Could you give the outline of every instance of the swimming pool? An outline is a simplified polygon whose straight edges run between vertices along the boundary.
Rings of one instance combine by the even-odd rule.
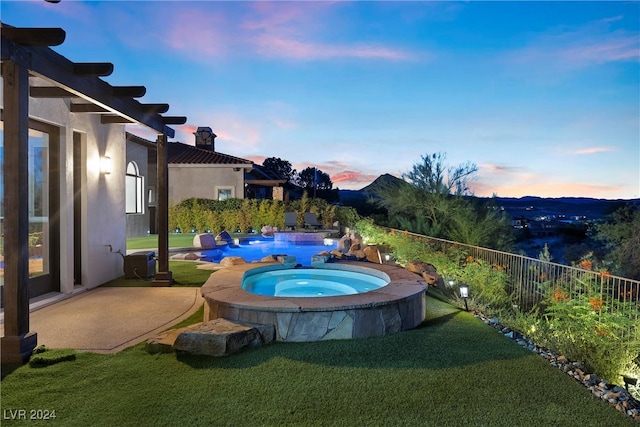
[[[302,268],[293,268],[293,269],[261,271],[257,269],[245,273],[242,283],[242,287],[245,291],[260,295],[283,297],[320,297],[346,295],[352,295],[371,291],[386,286],[389,282],[389,277],[385,274],[373,270],[363,269],[357,271]]]
[[[316,238],[303,240],[300,236],[309,235],[310,238],[312,233],[280,233],[273,237],[264,237],[260,236],[238,239],[235,243],[219,248],[202,251],[203,261],[214,262],[219,262],[223,257],[234,256],[242,257],[246,262],[258,261],[269,255],[283,255],[294,256],[299,264],[306,266],[311,266],[311,257],[323,251],[330,251],[337,248],[338,239],[332,239],[324,238],[324,235],[320,235]]]

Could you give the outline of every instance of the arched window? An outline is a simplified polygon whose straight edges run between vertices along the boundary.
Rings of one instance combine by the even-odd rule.
[[[139,175],[139,169],[135,162],[129,162],[126,171],[126,213],[131,214],[139,214],[143,213],[143,203],[144,199],[143,184],[143,177]]]

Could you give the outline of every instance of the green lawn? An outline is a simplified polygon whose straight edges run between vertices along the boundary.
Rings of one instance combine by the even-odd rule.
[[[157,248],[158,244],[158,235],[150,235],[148,236],[131,238],[127,239],[126,246],[127,250],[146,249],[150,249]],[[193,242],[194,234],[184,233],[169,233],[169,247],[193,247]]]
[[[141,344],[115,355],[79,353],[76,359],[41,368],[20,367],[1,382],[3,411],[22,409],[55,410],[56,419],[52,421],[3,421],[3,425],[124,426],[132,425],[159,426],[287,426],[292,425],[397,426],[619,426],[636,424],[594,396],[580,384],[538,356],[522,348],[468,313],[430,297],[427,301],[428,317],[421,327],[411,331],[375,338],[308,343],[277,343],[244,351],[223,359],[171,354],[147,354]]]
[[[202,270],[194,268],[201,262],[185,261],[173,261],[169,260],[169,269],[172,273],[174,280],[172,286],[185,287],[199,287],[203,285],[212,273],[212,270]],[[122,276],[118,278],[106,283],[100,286],[109,287],[151,287],[153,278],[143,279],[126,279]]]

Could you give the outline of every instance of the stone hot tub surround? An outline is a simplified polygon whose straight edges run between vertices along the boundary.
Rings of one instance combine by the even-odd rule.
[[[212,274],[201,290],[205,303],[204,321],[220,318],[274,326],[277,341],[315,341],[331,339],[346,339],[379,336],[415,328],[424,320],[426,283],[414,274],[395,266],[358,262],[338,262],[324,264],[322,268],[358,271],[375,275],[387,274],[391,283],[379,289],[359,294],[328,297],[277,297],[257,295],[244,291],[241,286],[244,273],[251,269],[286,269],[290,267],[277,263],[254,263],[229,267]]]

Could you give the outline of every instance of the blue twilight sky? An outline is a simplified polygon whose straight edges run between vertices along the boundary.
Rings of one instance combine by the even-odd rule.
[[[313,165],[329,174],[336,188],[360,189],[384,172],[400,176],[427,154],[443,151],[450,165],[472,162],[480,168],[472,187],[477,196],[581,196],[614,199],[640,198],[640,2],[398,2],[300,1],[296,2],[140,1],[8,1],[0,1],[1,21],[14,26],[62,27],[67,33],[66,41],[53,49],[75,62],[112,62],[116,71],[103,79],[113,85],[145,85],[148,93],[140,102],[170,103],[168,114],[188,116],[187,125],[175,126],[176,140],[193,144],[193,132],[197,126],[210,126],[217,135],[216,150],[260,163],[268,156],[289,160],[298,171]],[[142,129],[129,127],[130,132],[155,140],[155,136]]]

